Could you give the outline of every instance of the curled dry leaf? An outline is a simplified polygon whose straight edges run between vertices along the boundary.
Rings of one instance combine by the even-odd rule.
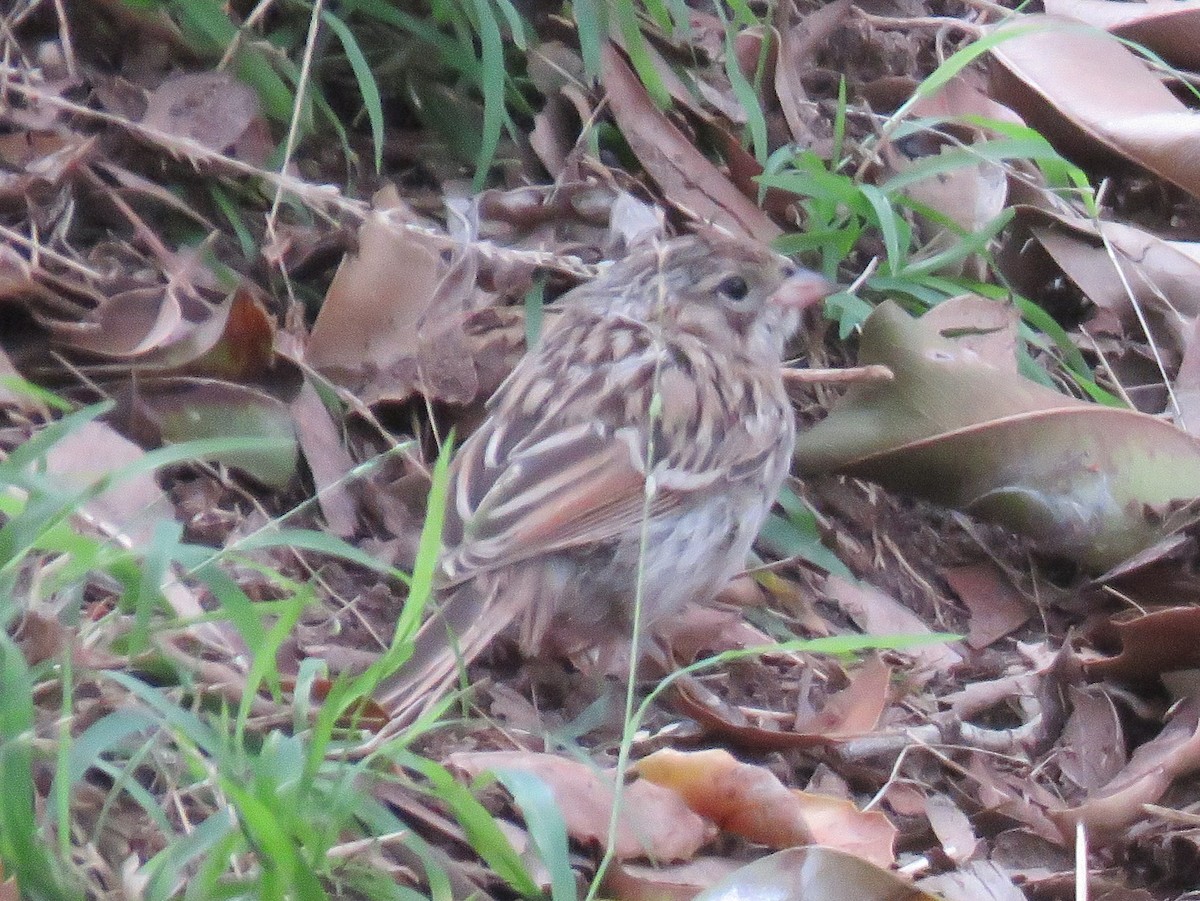
[[[781,851],[744,866],[717,885],[696,896],[695,901],[743,901],[747,899],[770,899],[774,901],[898,901],[938,901],[935,897],[918,889],[901,877],[857,857],[831,848],[807,847]]]
[[[1200,607],[1181,606],[1117,616],[1098,625],[1091,636],[1094,643],[1103,648],[1119,648],[1117,654],[1087,661],[1084,668],[1094,678],[1113,678],[1138,681],[1156,678],[1161,673],[1200,667]]]
[[[298,389],[299,370],[291,362],[275,357],[275,323],[263,304],[247,286],[243,285],[234,291],[226,305],[221,308],[225,315],[219,339],[201,354],[179,367],[191,375],[225,379],[233,382],[268,381],[285,391]]]
[[[848,800],[788,789],[766,768],[740,762],[725,750],[683,752],[663,748],[638,762],[633,769],[644,778],[679,793],[693,811],[717,823],[724,830],[776,849],[814,843],[837,848],[883,867],[894,862],[895,828],[880,811],[861,812]]]
[[[1200,494],[1200,448],[1191,438],[1168,423],[1137,412],[1084,403],[989,365],[911,317],[890,301],[877,308],[864,325],[859,361],[888,365],[896,375],[895,381],[852,386],[827,419],[797,437],[797,460],[803,473],[836,472],[867,478],[1000,523],[1031,538],[1047,554],[1070,558],[1092,571],[1104,571],[1196,519],[1193,502]]]
[[[128,290],[111,296],[88,322],[70,323],[47,323],[56,342],[70,348],[113,359],[132,359],[150,356],[181,339],[189,330],[185,322],[178,293],[163,286]]]
[[[677,705],[708,730],[742,747],[761,751],[822,746],[847,740],[870,732],[875,729],[887,705],[891,671],[877,656],[871,656],[850,678],[850,684],[827,698],[821,709],[807,718],[789,710],[789,715],[759,724],[740,708],[731,706],[705,690],[700,683],[682,680],[676,684]],[[805,697],[797,707],[808,705]]]
[[[579,761],[547,754],[513,751],[509,752],[455,752],[446,759],[446,765],[474,777],[490,770],[517,770],[538,776],[549,786],[571,837],[588,846],[602,846],[606,840],[614,800],[612,774]],[[645,780],[638,780],[627,786],[621,797],[621,813],[616,846],[616,859],[643,858],[665,861],[690,859],[700,847],[716,835],[713,825],[688,807],[676,792]]]
[[[728,650],[765,646],[772,643],[771,637],[746,621],[739,611],[724,607],[690,604],[667,622],[655,626],[655,633],[670,650],[674,659],[687,663]],[[743,591],[754,598],[752,602],[761,602],[761,591],[753,579],[747,578],[743,582],[735,581],[722,592],[722,598],[728,601],[733,591]]]
[[[992,48],[993,97],[1010,107],[1069,156],[1085,159],[1114,154],[1141,166],[1194,195],[1200,195],[1200,118],[1179,101],[1134,53],[1114,37],[1073,20],[1047,15],[1024,15],[998,28],[996,34],[1005,37]],[[1080,71],[1089,73],[1087,78],[1079,78]]]
[[[274,380],[296,387],[299,371],[276,358],[274,350],[275,323],[249,288],[241,285],[216,308],[190,292],[169,286],[124,291],[105,300],[85,321],[65,322],[40,317],[55,344],[103,362],[89,365],[89,374],[127,373],[132,369],[141,374],[184,374],[239,381]]]
[[[918,203],[942,214],[968,233],[978,232],[1001,213],[1007,200],[1007,174],[999,163],[982,160],[974,164],[960,166],[909,183],[903,189],[904,194]],[[896,151],[895,145],[886,145],[885,157],[892,172],[897,175],[905,174],[922,161],[956,149],[955,145],[941,144],[937,151],[929,156],[910,157]],[[932,239],[933,226],[927,224],[923,227],[928,241]],[[948,237],[944,240],[957,239],[957,235]]]
[[[780,235],[783,231],[716,167],[695,146],[655,105],[643,85],[614,46],[606,45],[603,51],[603,81],[613,115],[625,138],[647,172],[656,182],[664,196],[700,219],[719,222],[733,232],[767,243]]]

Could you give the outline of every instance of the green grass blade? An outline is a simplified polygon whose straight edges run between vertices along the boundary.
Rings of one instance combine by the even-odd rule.
[[[223,873],[232,856],[245,848],[233,809],[224,806],[193,826],[186,834],[174,836],[164,849],[149,860],[139,871],[139,876],[148,880],[144,896],[151,901],[167,901],[189,882],[185,873],[192,863],[211,853],[214,865],[219,861]]]
[[[524,320],[526,345],[527,350],[531,350],[537,346],[542,329],[544,300],[546,281],[545,276],[538,276],[524,297],[525,316]]]
[[[540,778],[526,771],[498,769],[492,771],[499,782],[508,790],[521,812],[531,839],[550,875],[552,901],[576,901],[576,884],[570,862],[567,829],[550,787]]]
[[[777,501],[786,513],[786,518],[770,513],[758,539],[767,547],[784,557],[804,560],[830,573],[855,582],[855,577],[844,563],[821,541],[816,518],[807,505],[789,488],[784,487]]]
[[[24,897],[41,901],[56,901],[82,898],[81,893],[64,885],[59,874],[61,870],[51,856],[50,845],[42,834],[36,819],[32,743],[34,736],[33,679],[20,650],[4,631],[0,631],[0,725],[0,815],[0,860],[4,865],[4,874],[15,876]]]
[[[528,41],[525,31],[525,24],[516,8],[510,0],[493,0],[507,23],[510,39],[517,50],[524,52],[528,49]]]
[[[671,97],[651,58],[645,37],[642,32],[633,0],[614,0],[617,25],[624,43],[624,48],[636,73],[653,101],[661,109],[667,109],[671,104]]]
[[[426,603],[432,596],[437,563],[441,550],[441,538],[444,524],[449,485],[449,467],[452,454],[453,434],[445,443],[433,468],[426,515],[422,530],[407,599],[397,623],[392,644],[411,639],[419,627]]]
[[[599,77],[601,66],[601,43],[607,31],[607,3],[602,0],[574,0],[573,9],[585,71],[593,80]]]
[[[909,241],[907,225],[902,225],[902,221],[896,212],[887,196],[878,188],[873,185],[865,184],[859,186],[863,196],[871,206],[875,223],[879,228],[884,241],[888,271],[893,275],[897,275],[904,263]]]
[[[519,894],[525,897],[537,897],[539,890],[520,857],[492,816],[466,787],[458,783],[445,768],[431,761],[411,755],[405,755],[402,764],[420,773],[429,781],[433,794],[445,803],[464,830],[472,847],[495,873],[506,881]]]
[[[755,157],[759,164],[765,166],[769,151],[766,120],[757,92],[740,67],[734,45],[735,30],[730,22],[726,19],[723,7],[719,3],[716,7],[725,27],[725,69],[735,96],[747,117],[747,127],[750,137],[750,143]]]
[[[326,10],[322,14],[322,19],[339,39],[355,77],[371,128],[374,151],[374,164],[376,173],[382,172],[382,159],[384,136],[384,115],[381,95],[370,66],[353,33],[341,19]]]
[[[483,188],[495,157],[506,116],[505,101],[505,83],[506,73],[502,32],[488,0],[472,0],[477,19],[482,75],[481,85],[484,104],[481,144],[477,158],[473,189],[477,192]]]

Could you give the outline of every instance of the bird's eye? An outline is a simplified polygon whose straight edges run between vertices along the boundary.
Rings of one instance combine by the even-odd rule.
[[[745,298],[749,291],[749,287],[745,279],[737,275],[731,275],[726,277],[718,284],[717,289],[719,293],[732,300],[739,301]]]

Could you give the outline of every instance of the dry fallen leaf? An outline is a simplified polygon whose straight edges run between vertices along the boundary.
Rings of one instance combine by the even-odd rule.
[[[1059,827],[1064,841],[1072,842],[1076,822],[1083,822],[1093,846],[1119,839],[1128,827],[1144,816],[1143,805],[1156,803],[1175,780],[1200,770],[1200,698],[1190,697],[1176,708],[1168,723],[1157,736],[1136,749],[1122,771],[1081,805],[1073,808],[1054,808],[1047,811]]]
[[[684,752],[663,748],[638,762],[633,769],[642,777],[679,793],[691,809],[718,824],[723,830],[775,848],[814,844],[837,848],[883,867],[893,863],[896,829],[880,811],[862,812],[845,799],[787,789],[767,768],[740,762],[725,750]]]
[[[350,494],[348,478],[355,465],[355,461],[343,445],[341,431],[310,381],[306,380],[300,392],[289,406],[293,419],[300,448],[313,479],[316,496],[329,531],[343,538],[351,538],[357,527],[357,504]]]
[[[226,71],[211,71],[173,76],[162,83],[149,97],[141,124],[165,134],[195,141],[212,150],[222,153],[239,140],[259,114],[258,96],[254,89]]]
[[[829,848],[809,847],[784,850],[744,866],[717,885],[696,896],[695,901],[769,901],[908,901],[938,901],[934,897],[918,889],[901,877],[852,855]]]
[[[1032,615],[1031,606],[1011,584],[1000,569],[990,562],[941,569],[940,573],[950,587],[968,609],[971,617],[966,642],[972,649],[985,648],[1022,626]]]
[[[1068,689],[1072,711],[1062,732],[1055,760],[1065,776],[1082,789],[1091,792],[1112,781],[1127,762],[1126,740],[1120,716],[1112,698],[1100,688],[1085,690],[1071,684]]]
[[[894,381],[852,386],[826,419],[797,436],[796,456],[801,473],[836,472],[867,478],[1004,525],[1030,537],[1045,554],[1070,558],[1092,571],[1105,571],[1196,519],[1193,502],[1200,496],[1200,448],[1190,436],[1162,420],[1133,411],[1085,403],[989,365],[887,301],[874,311],[863,326],[859,362],[885,364],[895,373]]]
[[[1175,97],[1136,55],[1113,36],[1070,19],[1046,15],[1026,14],[996,29],[994,33],[1005,37],[990,50],[994,60],[992,96],[1013,109],[1068,156],[1086,160],[1108,152],[1136,163],[1196,196],[1200,195],[1200,118]]]
[[[1110,0],[1044,0],[1045,12],[1086,22],[1153,51],[1171,65],[1195,71],[1200,68],[1200,2],[1196,0],[1172,0],[1168,2],[1129,3]]]
[[[732,231],[768,244],[783,232],[765,213],[735,187],[728,177],[704,156],[654,104],[645,88],[614,46],[606,45],[603,51],[603,81],[613,115],[625,138],[643,166],[670,202],[684,208],[700,219],[719,222]]]
[[[1092,635],[1092,641],[1103,647],[1120,647],[1118,654],[1088,661],[1084,667],[1094,677],[1139,680],[1153,678],[1164,672],[1200,667],[1200,607],[1179,606],[1149,611],[1139,611],[1109,619],[1097,626]]]
[[[360,379],[387,368],[402,358],[415,356],[417,348],[417,325],[434,295],[441,274],[438,256],[410,231],[398,226],[384,209],[372,213],[360,227],[358,252],[343,260],[323,302],[306,349],[306,361],[331,377]]]
[[[445,760],[447,766],[474,776],[496,769],[518,770],[538,776],[548,785],[563,816],[569,835],[577,841],[592,846],[603,846],[607,837],[613,802],[612,775],[579,761],[548,754],[512,751],[508,752],[454,752]],[[677,792],[640,779],[627,786],[621,797],[621,814],[615,851],[617,859],[646,858],[663,861],[686,860],[715,836],[715,827],[701,816],[689,809]]]

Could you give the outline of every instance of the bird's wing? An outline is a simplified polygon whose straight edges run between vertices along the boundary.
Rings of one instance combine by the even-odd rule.
[[[757,428],[746,406],[755,399],[742,396],[704,360],[691,359],[684,367],[669,356],[656,362],[651,354],[638,354],[588,360],[585,366],[562,365],[555,380],[553,396],[539,396],[546,382],[520,367],[494,398],[492,417],[463,445],[454,463],[443,577],[451,584],[481,572],[547,553],[604,541],[631,532],[642,520],[670,514],[716,484],[753,476],[777,446],[777,423]],[[657,484],[647,499],[647,462]],[[559,341],[570,355],[572,341]]]

